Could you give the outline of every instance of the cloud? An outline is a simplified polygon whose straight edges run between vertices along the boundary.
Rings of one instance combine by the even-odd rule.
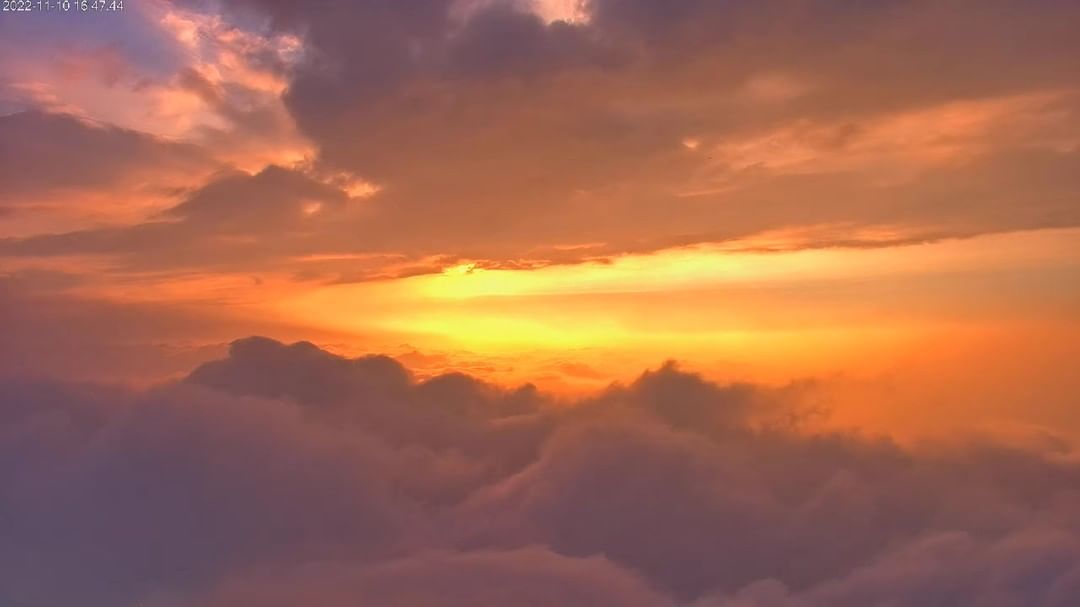
[[[493,470],[521,466],[534,456],[550,427],[550,412],[543,409],[551,403],[528,384],[510,391],[453,371],[416,382],[401,364],[386,356],[369,356],[348,360],[328,353],[305,341],[287,346],[267,338],[250,338],[233,342],[227,359],[205,363],[190,374],[186,381],[238,395],[288,399],[304,405],[310,415],[327,422],[356,424],[399,443],[487,457]]]
[[[776,406],[797,407],[793,392],[749,385],[721,386],[669,365],[570,405],[549,400],[530,388],[502,389],[456,373],[421,381],[386,357],[340,358],[308,344],[250,338],[234,343],[227,357],[198,367],[185,380],[142,390],[50,380],[0,382],[0,529],[7,540],[0,549],[0,599],[11,604],[192,605],[346,604],[360,595],[373,605],[426,604],[497,605],[512,600],[578,605],[806,606],[872,604],[888,600],[904,605],[967,603],[1063,606],[1076,587],[1080,556],[1075,509],[1080,492],[1080,466],[1060,444],[1040,452],[960,439],[949,445],[904,446],[855,434],[817,432],[774,422]]]
[[[96,429],[72,428],[70,409],[84,403],[53,403],[36,394],[28,418],[7,423],[5,447],[13,451],[21,465],[4,476],[9,541],[3,550],[5,602],[81,602],[94,605],[130,604],[143,592],[209,583],[226,571],[254,562],[296,558],[310,552],[363,558],[387,549],[408,525],[408,506],[395,503],[381,486],[378,458],[370,459],[363,439],[335,438],[316,427],[301,424],[294,409],[279,404],[227,398],[193,390],[175,389],[129,402],[111,402],[108,423]],[[25,396],[5,390],[4,403]],[[27,439],[41,441],[35,446],[18,449]]]
[[[872,604],[885,599],[899,605],[921,605],[954,604],[1063,607],[1071,603],[1080,587],[1079,548],[1075,536],[1065,532],[1039,529],[1012,534],[997,540],[982,540],[963,533],[943,533],[927,536],[890,552],[841,579],[827,582],[800,593],[792,593],[780,582],[768,580],[749,585],[731,597],[711,598],[695,603],[695,607],[806,607],[832,605],[839,607]]]
[[[294,77],[285,99],[298,124],[319,146],[321,163],[360,174],[384,187],[360,230],[372,234],[367,246],[419,253],[447,252],[491,260],[520,259],[524,251],[576,242],[604,242],[612,252],[669,246],[671,242],[719,241],[795,224],[901,225],[928,234],[965,234],[1075,223],[1075,181],[1058,169],[1075,164],[1075,107],[1073,40],[1055,19],[1076,19],[1074,8],[1057,3],[1046,13],[1014,19],[1020,5],[875,3],[854,9],[842,3],[785,3],[785,9],[685,1],[674,7],[646,1],[588,3],[586,20],[550,23],[512,3],[481,3],[462,20],[451,2],[425,2],[406,12],[375,2],[330,4],[316,14],[275,2],[256,2],[283,28],[302,28],[313,52]],[[1003,40],[1015,40],[1015,52],[1001,53]]]
[[[132,225],[114,226],[0,241],[0,250],[9,255],[26,257],[82,254],[114,256],[126,268],[171,269],[183,268],[200,269],[214,268],[266,269],[273,266],[273,260],[309,250],[320,237],[317,229],[331,224],[347,211],[348,195],[336,186],[323,183],[303,173],[271,165],[254,174],[232,171],[219,173],[208,183],[189,193],[177,204],[160,212],[146,221]]]
[[[217,164],[198,146],[166,141],[143,133],[79,119],[69,115],[29,111],[0,116],[0,204],[23,209],[44,206],[60,207],[70,213],[109,212],[108,205],[101,205],[105,194],[120,201],[113,203],[113,210],[134,198],[137,206],[145,207],[168,196],[170,190],[185,187],[216,170]]]
[[[225,21],[211,11],[191,10],[182,3],[165,0],[130,6],[127,11],[88,15],[87,19],[59,22],[43,14],[29,14],[23,19],[1,23],[0,105],[18,110],[41,110],[72,115],[172,139],[180,139],[204,145],[216,158],[252,170],[271,162],[299,161],[308,151],[308,144],[299,137],[280,99],[292,63],[303,54],[296,36],[272,34],[262,25],[265,20]]]
[[[574,20],[545,19],[530,3],[426,0],[406,9],[381,0],[323,3],[316,12],[273,0],[250,0],[213,11],[207,2],[162,4],[156,27],[169,35],[170,60],[153,80],[172,99],[188,99],[216,120],[188,129],[187,137],[255,176],[219,205],[245,233],[222,239],[218,223],[204,231],[143,221],[106,234],[21,228],[18,235],[63,231],[62,236],[2,248],[25,255],[96,252],[153,269],[229,266],[247,271],[287,267],[299,275],[338,282],[438,270],[466,258],[488,267],[536,267],[707,242],[731,242],[762,233],[824,225],[844,226],[846,237],[807,241],[799,246],[882,246],[890,243],[858,235],[886,228],[904,234],[906,242],[1006,231],[1077,225],[1077,109],[1075,37],[1062,24],[1076,20],[1075,6],[1060,2],[1034,13],[1015,3],[815,4],[791,1],[770,9],[749,3],[682,2],[673,7],[646,0],[584,2]],[[267,203],[262,167],[277,163],[318,182],[331,174],[375,192],[360,208],[332,213],[292,187],[281,189],[279,203]],[[310,209],[286,238],[267,216],[284,207]],[[296,264],[295,259],[330,255],[371,256],[363,263]],[[214,180],[192,196],[207,197],[223,188]],[[64,152],[45,150],[44,167],[62,160]],[[124,154],[106,149],[93,156],[104,162]],[[587,249],[567,249],[575,243],[597,243]],[[94,70],[113,64],[95,59]]]
[[[671,604],[669,600],[653,591],[636,576],[617,567],[600,557],[582,559],[565,557],[541,548],[524,548],[505,552],[482,551],[464,554],[446,553],[425,554],[368,568],[351,568],[339,565],[308,567],[283,579],[267,576],[236,582],[207,603],[207,607],[286,606],[309,603],[314,600],[328,607],[353,605],[359,596],[370,606],[425,605],[466,606],[520,604],[660,607]]]

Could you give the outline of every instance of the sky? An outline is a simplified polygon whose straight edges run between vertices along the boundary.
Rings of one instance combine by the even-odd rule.
[[[534,604],[741,607],[896,604],[1063,605],[1080,591],[1080,524],[1068,514],[1080,491],[1080,36],[1080,6],[1070,0],[414,0],[127,0],[120,11],[0,12],[0,462],[0,528],[15,538],[0,553],[0,603],[123,607],[339,605],[363,595],[373,605],[501,605],[518,596]]]

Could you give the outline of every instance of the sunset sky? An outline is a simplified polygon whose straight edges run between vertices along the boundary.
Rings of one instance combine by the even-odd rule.
[[[285,388],[238,387],[232,373],[276,374],[324,380],[320,365],[384,355],[411,377],[410,391],[460,373],[509,399],[524,384],[557,411],[647,389],[647,369],[722,390],[751,387],[802,411],[813,430],[876,437],[904,445],[979,440],[1071,450],[1080,438],[1080,4],[1072,0],[397,0],[126,0],[122,10],[0,12],[0,379],[124,391],[123,402],[186,400],[169,392],[191,381],[245,397],[306,399]],[[814,588],[807,570],[778,576],[787,590],[746,590],[754,575],[733,575],[721,587],[665,573],[631,557],[629,569],[643,576],[626,595],[728,607],[876,604]],[[197,583],[180,582],[98,593],[102,605],[186,605]],[[558,576],[558,540],[515,543],[502,537],[491,546],[555,551],[514,555]],[[270,605],[248,577],[206,599],[207,606]],[[527,478],[470,493],[469,509],[513,499]],[[0,575],[0,603],[53,605],[36,585],[5,593]],[[465,569],[508,566],[488,553],[439,556]],[[617,551],[573,548],[573,557],[613,559],[588,566],[622,568]],[[365,574],[332,587],[385,588]],[[1075,475],[1050,486],[1080,491]],[[13,387],[13,400],[39,392]]]
[[[1017,382],[1048,397],[1069,388],[1065,361],[1075,360],[1080,303],[1080,51],[1076,4],[988,2],[973,14],[966,3],[741,3],[424,1],[405,8],[366,2],[237,2],[219,5],[151,0],[111,13],[5,15],[0,26],[0,265],[4,303],[17,320],[4,367],[134,380],[175,376],[247,333],[309,340],[341,353],[388,352],[430,372],[459,367],[502,382],[530,381],[562,392],[596,388],[672,358],[712,377],[777,381],[841,375],[858,381],[911,372],[960,373],[989,395]]]

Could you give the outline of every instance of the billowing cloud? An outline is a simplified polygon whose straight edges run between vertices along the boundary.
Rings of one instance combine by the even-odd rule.
[[[840,579],[829,581],[799,593],[793,593],[777,580],[767,580],[748,585],[733,596],[707,599],[694,603],[695,607],[776,607],[857,606],[887,601],[899,605],[953,604],[1063,607],[1071,604],[1080,588],[1080,570],[1077,566],[1078,546],[1074,534],[1052,530],[1037,529],[1008,535],[1000,539],[985,540],[963,533],[932,534],[891,551]]]
[[[153,605],[174,606],[338,604],[498,605],[514,602],[572,605],[665,605],[781,607],[873,604],[890,600],[899,605],[969,603],[1062,606],[1074,595],[1080,563],[1076,509],[1080,475],[1075,456],[1060,448],[1032,451],[979,442],[915,447],[853,434],[820,433],[781,422],[792,393],[750,385],[719,386],[669,365],[574,404],[551,401],[532,390],[499,388],[457,373],[419,381],[397,362],[383,357],[340,358],[308,345],[251,338],[235,342],[227,358],[204,364],[183,380],[141,391],[99,385],[10,379],[0,383],[0,502],[3,506],[0,599],[13,604]]]
[[[148,395],[133,403],[116,394],[108,400],[85,393],[7,384],[4,388],[6,461],[20,464],[4,468],[4,493],[8,541],[0,556],[5,570],[2,586],[5,602],[85,603],[89,605],[126,605],[157,591],[187,588],[212,582],[226,571],[262,560],[299,557],[310,550],[324,557],[341,549],[340,555],[359,559],[388,549],[410,525],[407,506],[394,503],[380,478],[378,458],[369,461],[364,439],[334,440],[315,427],[302,424],[295,408],[183,389]]]

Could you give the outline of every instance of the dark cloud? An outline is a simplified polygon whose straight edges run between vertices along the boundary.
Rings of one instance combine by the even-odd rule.
[[[19,239],[0,240],[0,251],[16,256],[45,256],[75,254],[113,255],[127,268],[222,268],[269,269],[289,255],[319,250],[318,244],[324,237],[319,230],[330,229],[347,209],[348,196],[339,189],[298,172],[271,165],[255,174],[236,172],[219,173],[208,183],[190,193],[178,204],[139,224],[42,235]]]
[[[370,356],[352,360],[346,360],[319,349],[308,342],[286,345],[268,338],[254,337],[233,342],[228,358],[207,363],[194,370],[187,379],[191,382],[215,388],[229,393],[275,398],[290,398],[302,403],[316,405],[352,400],[400,399],[408,390],[411,380],[408,371],[392,358],[381,356]]]
[[[198,146],[164,141],[139,132],[84,121],[68,115],[26,111],[0,117],[0,204],[16,205],[27,202],[39,202],[50,194],[69,192],[99,192],[117,188],[153,175],[164,188],[177,172],[204,174],[215,165]],[[78,204],[78,197],[72,199],[71,204]]]
[[[272,165],[253,175],[241,173],[226,175],[201,188],[180,204],[166,211],[165,217],[178,219],[194,228],[218,232],[261,233],[265,231],[295,228],[305,211],[303,203],[328,204],[342,204],[346,197],[340,190],[314,181],[301,174]],[[317,208],[312,207],[308,212],[315,213]]]
[[[1009,118],[963,135],[977,139],[981,153],[965,162],[922,167],[919,160],[885,154],[872,166],[774,168],[766,157],[748,171],[745,152],[714,160],[715,147],[762,139],[769,155],[843,155],[847,136],[812,145],[777,139],[774,130],[810,125],[847,133],[871,132],[896,115],[933,109],[948,103],[1003,98],[1036,92],[1072,90],[1077,48],[1067,26],[1080,17],[1069,3],[1052,3],[1036,14],[1019,3],[785,3],[589,2],[587,22],[547,24],[509,3],[485,3],[462,22],[449,2],[425,2],[408,11],[394,11],[387,2],[329,3],[318,13],[301,12],[277,2],[259,3],[286,27],[302,27],[316,52],[295,77],[286,99],[300,127],[319,144],[323,163],[354,171],[386,187],[365,227],[374,247],[511,259],[544,245],[604,241],[616,252],[668,243],[722,240],[780,226],[832,222],[901,225],[923,230],[966,233],[1076,224],[1075,180],[1061,175],[1048,181],[1039,174],[1076,164],[1075,154],[1047,144],[1045,133],[1025,132],[1012,139],[999,137]],[[1020,109],[1022,115],[1057,112],[1063,128],[1075,130],[1075,96],[1066,96],[1063,107]],[[932,132],[945,126],[926,117],[905,128]],[[694,152],[680,145],[688,137],[699,142]],[[898,147],[911,133],[893,133]]]
[[[241,24],[268,17],[276,31],[302,34],[306,53],[296,65],[267,68],[290,83],[284,97],[292,120],[318,147],[312,174],[354,174],[382,187],[362,208],[328,208],[304,219],[294,213],[320,187],[280,172],[210,184],[172,214],[180,225],[143,224],[114,231],[66,234],[0,246],[5,254],[106,253],[143,267],[229,266],[248,270],[287,266],[291,257],[328,253],[397,255],[397,261],[303,269],[304,277],[349,281],[430,271],[465,257],[491,267],[532,267],[703,242],[720,242],[793,226],[889,227],[901,243],[992,232],[1078,225],[1076,56],[1076,6],[1052,1],[1032,12],[1022,2],[806,3],[605,1],[586,2],[586,20],[546,22],[520,2],[449,2],[323,1],[315,11],[272,0],[250,0],[229,5],[227,15]],[[287,130],[271,106],[248,107],[228,95],[227,86],[189,69],[177,78],[240,131],[263,134]],[[68,149],[98,149],[89,144],[40,153],[32,164],[5,164],[22,181],[59,162]],[[889,244],[841,236],[797,246]],[[339,200],[342,194],[322,189],[318,200]],[[63,139],[32,129],[35,141]],[[101,151],[102,161],[127,152]],[[598,242],[585,250],[564,247]]]
[[[354,423],[399,442],[454,452],[491,456],[490,466],[500,469],[522,465],[534,456],[550,427],[550,413],[542,410],[550,402],[529,385],[509,391],[459,373],[444,374],[416,382],[399,362],[384,356],[368,356],[355,359],[342,359],[305,342],[287,345],[265,338],[249,338],[232,343],[228,359],[206,363],[190,373],[186,381],[238,395],[288,399],[305,405],[308,414],[323,421]]]
[[[761,420],[782,402],[795,407],[794,392],[746,385],[719,386],[669,365],[570,406],[545,400],[530,389],[504,390],[456,373],[419,382],[397,363],[385,357],[339,358],[306,344],[251,338],[234,343],[228,357],[196,368],[185,381],[143,391],[62,381],[0,381],[0,532],[0,598],[5,604],[158,605],[346,605],[449,604],[667,605],[780,607],[877,604],[918,605],[979,604],[1063,606],[1075,595],[1080,569],[1080,530],[1074,513],[1080,498],[1080,467],[1064,449],[1036,452],[979,442],[914,448],[851,434],[822,434]]]

